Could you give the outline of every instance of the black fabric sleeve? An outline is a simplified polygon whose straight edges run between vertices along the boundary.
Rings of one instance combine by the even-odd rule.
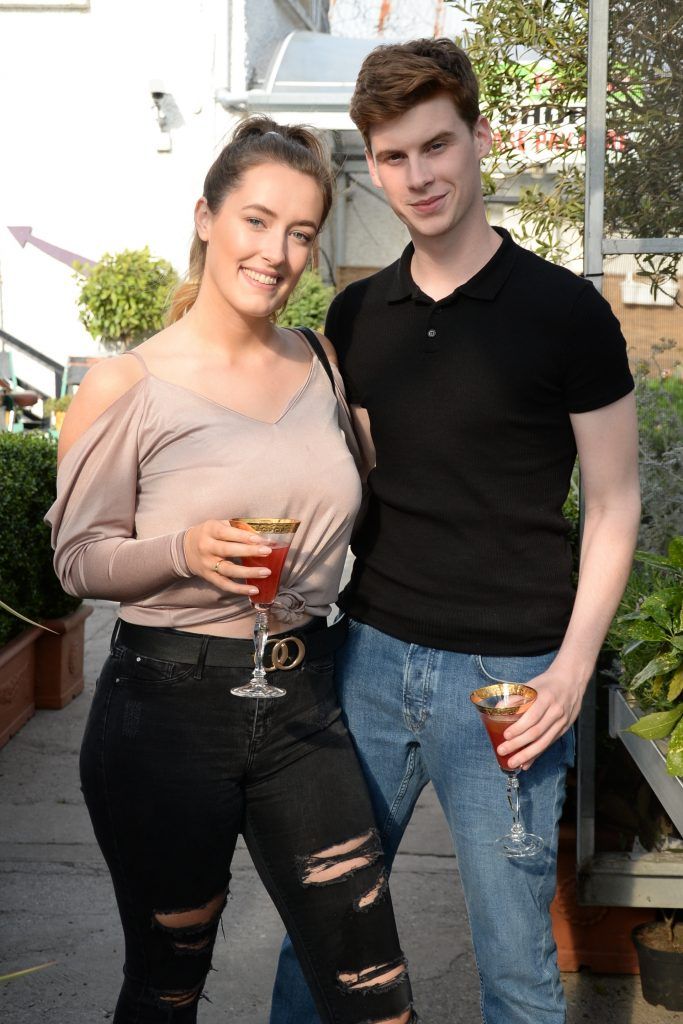
[[[565,402],[568,411],[577,413],[590,411],[607,405],[623,397],[633,389],[634,383],[628,364],[626,343],[619,324],[608,303],[597,291],[591,283],[587,282],[577,296],[568,319],[566,345]]]
[[[348,356],[351,337],[351,328],[344,314],[344,304],[346,289],[335,296],[329,308],[326,319],[324,333],[332,343],[336,351],[347,399],[350,405],[361,405],[358,388],[354,384],[348,369]]]

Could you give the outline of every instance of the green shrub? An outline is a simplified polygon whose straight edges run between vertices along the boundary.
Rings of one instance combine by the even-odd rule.
[[[683,473],[683,381],[675,378],[651,377],[649,364],[643,364],[635,373],[639,429],[639,463],[642,503],[641,527],[638,540],[639,547],[647,551],[665,554],[670,537],[683,535],[683,489],[680,484]]]
[[[73,398],[73,395],[69,394],[53,398],[49,398],[44,401],[43,410],[44,408],[44,414],[49,416],[53,413],[62,412],[66,412]]]
[[[80,281],[85,276],[78,300],[79,318],[90,334],[108,350],[123,351],[137,345],[159,331],[164,326],[164,316],[171,292],[177,283],[177,274],[169,262],[151,256],[146,246],[143,250],[127,250],[115,255],[107,254],[85,275],[82,266],[76,265]]]
[[[324,324],[326,314],[334,294],[334,288],[324,284],[316,271],[309,270],[304,272],[298,284],[284,309],[278,314],[278,324],[285,327],[307,326],[315,330],[321,330]]]
[[[20,434],[0,433],[0,537],[0,599],[19,612],[34,620],[65,615],[77,607],[81,601],[65,594],[53,570],[49,527],[42,519],[54,500],[56,485],[56,442],[51,438],[31,432]],[[25,624],[0,609],[0,646],[25,628]]]

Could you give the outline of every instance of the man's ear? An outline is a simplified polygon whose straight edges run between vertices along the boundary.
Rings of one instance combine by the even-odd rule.
[[[378,175],[375,161],[371,151],[366,148],[364,152],[370,176],[373,183],[376,187],[381,189],[382,185]]]
[[[195,226],[197,233],[202,241],[208,241],[208,231],[211,220],[211,215],[206,198],[202,196],[196,203],[194,212]]]
[[[473,127],[473,134],[479,158],[482,159],[490,153],[492,146],[492,132],[488,119],[481,114]]]

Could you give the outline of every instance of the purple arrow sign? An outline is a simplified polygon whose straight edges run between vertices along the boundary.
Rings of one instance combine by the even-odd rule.
[[[23,226],[7,227],[19,244],[23,247],[28,243],[33,245],[46,254],[72,267],[75,261],[81,263],[88,270],[96,265],[96,261],[83,257],[38,238],[33,236],[31,227]]]

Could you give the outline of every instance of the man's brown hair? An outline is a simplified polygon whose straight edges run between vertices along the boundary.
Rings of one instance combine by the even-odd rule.
[[[400,116],[419,103],[441,92],[450,95],[460,116],[472,130],[480,115],[478,82],[467,54],[449,38],[415,40],[402,44],[381,45],[370,52],[362,64],[350,105],[350,115],[360,132],[368,149],[370,149],[369,133],[372,127]]]

